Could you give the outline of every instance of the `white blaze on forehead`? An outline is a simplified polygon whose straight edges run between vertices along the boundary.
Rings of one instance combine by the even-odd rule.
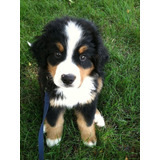
[[[73,83],[72,86],[74,88],[78,88],[80,86],[81,80],[80,71],[77,65],[73,62],[72,57],[73,54],[75,49],[76,48],[78,43],[81,39],[83,35],[83,31],[81,27],[75,22],[71,21],[69,21],[65,27],[65,32],[67,39],[66,44],[67,46],[66,59],[60,63],[57,67],[56,72],[54,78],[54,83],[58,86],[63,88],[65,87],[61,79],[61,76],[64,74],[73,74],[76,78]]]
[[[82,28],[74,22],[73,21],[69,21],[65,28],[65,32],[67,37],[67,58],[71,58],[74,50],[75,49],[77,44],[80,40],[82,37]]]

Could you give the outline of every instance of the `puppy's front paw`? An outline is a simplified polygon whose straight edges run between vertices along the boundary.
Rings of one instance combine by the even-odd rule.
[[[46,143],[48,147],[52,147],[56,145],[60,145],[59,144],[61,140],[61,138],[56,139],[52,139],[48,138],[46,139]]]
[[[95,114],[95,117],[94,122],[95,122],[97,126],[101,127],[105,127],[105,122],[103,116],[100,115],[102,114]]]
[[[89,142],[85,141],[83,142],[84,144],[85,145],[89,147],[93,147],[97,145],[95,144],[98,142],[94,141],[87,141]]]

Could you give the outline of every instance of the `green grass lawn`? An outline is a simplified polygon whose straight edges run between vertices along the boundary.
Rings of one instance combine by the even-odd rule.
[[[110,59],[108,63],[105,67],[106,79],[105,77],[104,87],[100,96],[98,106],[104,116],[106,124],[106,128],[96,128],[97,137],[98,139],[97,146],[93,148],[89,148],[83,145],[81,141],[79,130],[77,129],[76,120],[72,110],[66,111],[64,129],[62,140],[59,146],[50,149],[45,146],[45,159],[52,160],[50,159],[61,160],[65,159],[70,160],[110,160],[115,159],[119,160],[132,159],[139,159],[140,153],[140,88],[140,26],[140,5],[138,0],[83,0],[72,0],[72,3],[68,0],[21,0],[21,31],[20,41],[21,39],[21,58],[21,68],[20,72],[21,76],[21,155],[22,160],[38,160],[38,133],[42,118],[42,111],[41,100],[37,76],[37,65],[30,52],[27,43],[27,41],[33,42],[35,36],[40,34],[42,29],[45,24],[57,17],[70,16],[84,18],[91,20],[98,26],[102,34],[104,42],[110,53]]]

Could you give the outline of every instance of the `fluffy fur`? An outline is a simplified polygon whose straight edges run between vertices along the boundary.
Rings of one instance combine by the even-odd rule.
[[[66,108],[74,108],[75,112],[77,116],[77,122],[81,133],[81,137],[85,145],[92,146],[96,144],[96,139],[94,123],[96,122],[100,126],[105,126],[104,120],[100,113],[97,109],[97,105],[98,95],[102,89],[103,83],[104,75],[103,71],[104,65],[108,58],[108,54],[106,49],[104,46],[97,28],[96,28],[94,24],[86,20],[82,19],[78,19],[67,17],[61,19],[57,19],[48,23],[44,28],[41,36],[36,37],[36,41],[31,45],[31,49],[37,61],[39,68],[39,81],[43,97],[44,95],[44,91],[48,92],[50,96],[50,107],[46,117],[45,126],[45,131],[47,134],[47,143],[49,147],[57,144],[61,139],[63,128],[63,123],[64,121],[63,116]],[[96,113],[96,118],[94,122],[94,120]]]

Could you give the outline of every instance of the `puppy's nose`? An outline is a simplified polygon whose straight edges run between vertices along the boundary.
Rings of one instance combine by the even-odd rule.
[[[61,80],[62,80],[64,84],[69,85],[71,85],[74,81],[76,78],[77,77],[71,74],[64,74],[62,75],[61,76]]]

